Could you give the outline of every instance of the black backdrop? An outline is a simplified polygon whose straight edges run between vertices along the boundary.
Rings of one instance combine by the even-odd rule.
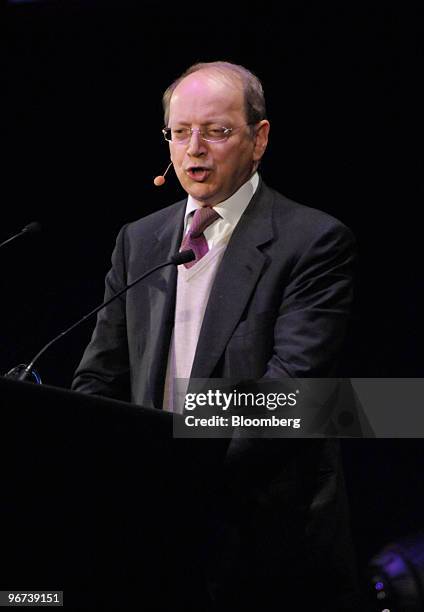
[[[160,132],[162,125],[161,93],[191,62],[224,59],[246,65],[263,80],[271,126],[271,141],[262,166],[262,176],[273,187],[293,199],[329,212],[350,226],[358,238],[360,256],[355,309],[341,370],[348,376],[375,377],[422,377],[421,340],[421,227],[422,185],[419,173],[423,144],[419,142],[421,61],[420,15],[411,8],[343,3],[334,8],[291,1],[239,6],[220,2],[201,6],[194,3],[121,2],[17,2],[3,5],[4,59],[8,103],[4,112],[1,241],[34,219],[43,223],[43,233],[1,249],[1,372],[29,358],[49,339],[102,300],[103,281],[119,226],[173,202],[183,194],[174,176],[160,189],[153,187],[152,178],[167,166],[168,154]],[[380,440],[343,443],[355,539],[361,565],[384,543],[424,527],[423,448],[421,440]],[[45,355],[39,365],[45,383],[67,387],[93,327],[87,324]]]

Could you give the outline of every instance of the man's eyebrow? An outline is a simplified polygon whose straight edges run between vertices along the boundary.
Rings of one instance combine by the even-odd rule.
[[[225,126],[230,123],[232,123],[228,120],[222,119],[214,120],[216,119],[211,119],[200,124],[200,125],[205,126],[214,125]],[[190,126],[193,124],[192,123],[184,121],[175,121],[173,125],[186,126]]]

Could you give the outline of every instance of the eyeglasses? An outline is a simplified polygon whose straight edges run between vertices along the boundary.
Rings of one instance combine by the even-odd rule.
[[[220,142],[227,140],[232,134],[235,131],[250,124],[246,124],[233,128],[228,128],[221,126],[207,126],[200,128],[183,127],[171,128],[166,128],[162,129],[162,132],[166,141],[181,144],[187,144],[191,139],[193,133],[197,132],[202,140],[213,143]]]

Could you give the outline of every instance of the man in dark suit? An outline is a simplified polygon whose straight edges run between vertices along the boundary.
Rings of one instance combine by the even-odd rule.
[[[96,328],[72,383],[75,390],[128,400],[142,405],[173,410],[173,382],[175,378],[230,378],[243,379],[333,376],[351,306],[354,238],[343,224],[323,212],[294,203],[265,185],[256,171],[266,148],[270,125],[266,117],[262,87],[257,78],[241,66],[220,62],[192,66],[164,94],[165,130],[174,169],[189,198],[124,227],[119,234],[106,281],[106,299],[150,268],[166,260],[181,248],[193,248],[197,257],[194,266],[167,268],[147,278],[99,313]],[[238,605],[255,602],[270,609],[305,610],[300,605],[327,612],[356,609],[352,560],[350,555],[343,486],[337,446],[330,440],[232,440],[228,447],[224,506],[216,509],[217,538],[209,559],[208,582],[211,595],[219,610],[220,602]]]

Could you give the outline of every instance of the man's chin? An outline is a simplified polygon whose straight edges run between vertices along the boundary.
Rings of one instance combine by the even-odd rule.
[[[219,199],[213,191],[209,189],[202,188],[202,184],[197,184],[186,189],[187,193],[202,206],[213,206],[218,203]]]

